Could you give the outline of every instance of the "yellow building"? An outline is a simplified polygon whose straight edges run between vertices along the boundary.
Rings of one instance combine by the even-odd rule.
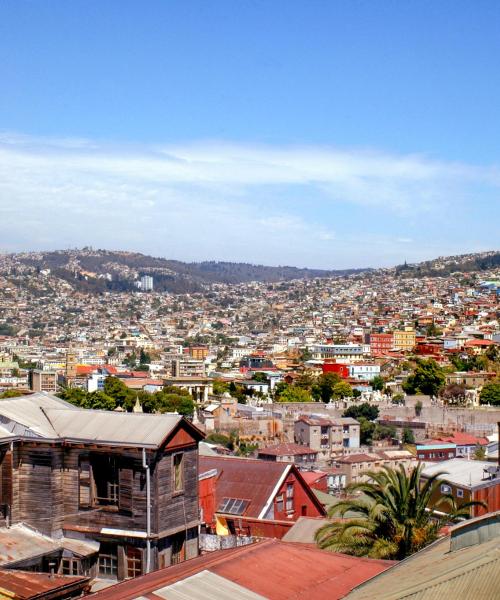
[[[393,331],[394,348],[401,351],[411,351],[415,347],[416,341],[416,334],[414,328],[410,327],[405,327],[404,330]]]

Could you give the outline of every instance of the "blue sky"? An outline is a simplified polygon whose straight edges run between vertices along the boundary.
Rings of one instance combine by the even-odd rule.
[[[2,0],[0,10],[0,251],[91,245],[135,250],[186,260],[219,259],[318,267],[376,266],[499,247],[500,199],[500,35],[500,3],[493,1],[280,1],[65,1],[37,2]]]

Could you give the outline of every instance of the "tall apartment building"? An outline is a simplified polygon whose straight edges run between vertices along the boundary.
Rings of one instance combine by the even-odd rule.
[[[29,371],[29,386],[32,391],[39,392],[46,392],[53,393],[57,392],[57,373],[54,371],[46,371],[37,369]]]
[[[182,358],[177,358],[171,361],[170,376],[173,377],[204,377],[206,372],[205,369],[205,365],[203,361],[194,359],[187,357],[180,357]]]
[[[304,445],[318,452],[318,460],[327,461],[349,449],[360,447],[360,426],[359,422],[351,418],[343,418],[333,419],[318,417],[301,416],[294,424],[294,435],[295,443]]]
[[[146,275],[145,275],[141,277],[141,289],[144,291],[153,291],[153,277]]]
[[[405,351],[411,351],[415,347],[416,341],[416,335],[415,331],[413,327],[405,327],[404,330],[398,330],[393,332],[394,340],[394,348],[398,350]]]

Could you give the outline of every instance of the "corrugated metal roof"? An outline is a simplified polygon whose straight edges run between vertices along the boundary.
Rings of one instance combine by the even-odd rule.
[[[412,556],[359,587],[346,597],[350,600],[400,600],[404,599],[419,600],[441,600],[451,598],[455,600],[487,600],[499,597],[500,583],[500,538],[497,534],[493,539],[454,551],[450,551],[450,537],[439,540],[427,548]],[[479,519],[472,526],[480,527],[483,525]],[[490,518],[490,514],[480,519]]]
[[[87,556],[96,553],[99,549],[99,543],[88,540],[81,540],[63,537],[61,538],[51,538],[24,524],[20,523],[7,528],[6,527],[0,528],[0,565],[4,566],[16,563],[21,561],[40,556],[58,552],[62,549],[66,549],[81,556]]]
[[[473,487],[484,484],[487,485],[491,481],[487,478],[484,478],[484,470],[493,465],[488,461],[468,460],[461,458],[455,458],[449,460],[431,464],[427,464],[422,471],[422,475],[429,477],[440,472],[445,472],[446,474],[442,476],[442,479],[454,484],[465,487]]]
[[[200,472],[216,469],[219,475],[217,479],[215,505],[219,506],[223,498],[236,498],[249,500],[249,504],[245,511],[243,516],[258,518],[261,512],[270,498],[278,482],[290,465],[285,463],[248,459],[237,460],[232,457],[225,457],[199,456],[199,468]]]
[[[30,395],[13,398],[5,399],[0,403],[0,421],[3,427],[14,433],[23,433],[14,428],[12,423],[8,422],[14,422],[28,428],[38,435],[44,437],[52,438],[56,437],[56,433],[50,422],[41,409],[46,409],[57,408],[72,412],[79,410],[75,407],[52,395],[40,393],[36,393]]]
[[[154,598],[157,590],[171,584],[188,578],[199,572],[207,570],[235,583],[244,588],[271,600],[314,600],[321,598],[336,600],[342,598],[357,585],[390,567],[392,562],[355,557],[323,551],[309,545],[289,543],[278,540],[267,540],[254,544],[232,549],[213,552],[129,581],[125,581],[91,596],[93,600],[132,600],[140,596]],[[234,594],[235,599],[240,597]]]
[[[67,588],[73,590],[83,590],[91,578],[83,576],[52,575],[25,571],[0,570],[0,589],[5,593],[10,594],[1,597],[15,598],[17,600],[33,600],[56,597],[62,598],[57,592]]]
[[[155,596],[167,600],[236,600],[267,600],[267,597],[255,593],[227,579],[213,573],[207,570],[205,570],[188,578],[154,591]]]
[[[157,448],[182,419],[180,415],[163,415],[92,410],[78,408],[49,394],[38,393],[4,400],[0,404],[0,440],[4,429],[5,439],[13,435],[25,437],[39,437],[51,439],[65,439],[86,442],[98,442],[112,444],[150,447]]]
[[[58,437],[74,440],[105,442],[111,443],[155,447],[159,446],[167,436],[182,419],[181,415],[161,415],[142,413],[121,413],[93,410],[79,410],[76,416],[73,411],[68,411],[64,409],[49,409],[45,411]]]
[[[34,557],[56,552],[61,548],[61,544],[54,540],[22,524],[17,524],[8,528],[0,528],[0,565],[6,565],[11,564]]]
[[[329,519],[305,517],[299,517],[296,523],[287,531],[282,540],[286,542],[293,542],[314,544],[315,540],[314,536],[317,530],[324,525],[331,521]]]

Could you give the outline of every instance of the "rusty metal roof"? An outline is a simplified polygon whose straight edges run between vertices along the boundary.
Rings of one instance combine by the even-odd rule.
[[[235,583],[244,588],[271,600],[314,600],[321,598],[336,600],[342,598],[357,585],[390,567],[392,562],[355,557],[323,551],[310,545],[289,543],[278,540],[267,540],[247,546],[213,552],[132,580],[119,583],[89,597],[89,600],[134,600],[142,596],[150,598],[162,598],[154,592],[176,582],[184,580],[203,571],[208,571]]]
[[[61,544],[31,528],[22,524],[17,524],[7,528],[0,528],[0,565],[14,564],[20,561],[35,557],[57,552],[61,549]]]
[[[0,569],[0,590],[3,592],[2,597],[9,598],[16,600],[42,600],[49,597],[55,599],[62,598],[75,597],[72,593],[78,590],[82,591],[86,588],[90,581],[90,577],[78,576],[54,575],[15,570],[8,570]]]
[[[277,485],[290,469],[290,465],[286,463],[273,462],[251,459],[236,459],[232,457],[213,456],[199,456],[199,468],[200,472],[217,469],[218,475],[215,494],[215,505],[219,506],[224,498],[235,498],[249,501],[243,516],[259,518],[266,505],[274,494]]]

